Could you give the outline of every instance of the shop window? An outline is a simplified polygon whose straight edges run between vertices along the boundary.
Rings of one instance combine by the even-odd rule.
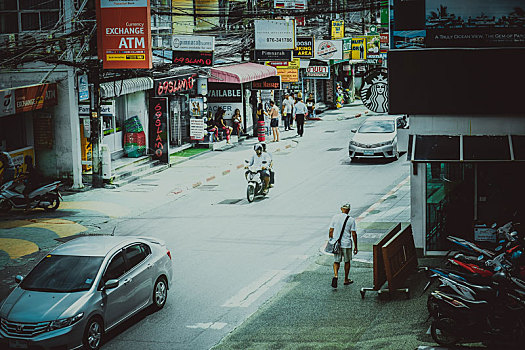
[[[510,150],[508,136],[463,136],[463,158],[465,161],[470,160],[510,160]]]
[[[427,163],[426,194],[426,247],[427,251],[449,250],[449,244],[446,238],[449,235],[456,235],[467,239],[471,239],[473,234],[472,225],[474,217],[474,195],[474,177],[473,167],[471,164],[455,163]]]
[[[459,136],[426,135],[416,135],[416,140],[414,160],[420,160],[424,161],[433,160],[441,161],[452,160],[460,160],[460,140]]]

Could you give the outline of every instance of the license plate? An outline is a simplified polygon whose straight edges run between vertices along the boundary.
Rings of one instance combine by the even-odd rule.
[[[374,151],[370,150],[364,150],[363,153],[365,155],[374,155]]]
[[[10,348],[19,349],[28,349],[28,343],[26,340],[12,339],[14,340],[9,340],[9,346]]]

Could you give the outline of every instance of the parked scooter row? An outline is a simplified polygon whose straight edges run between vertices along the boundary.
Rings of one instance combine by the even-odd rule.
[[[26,209],[39,207],[47,211],[54,211],[59,207],[62,197],[59,191],[59,186],[62,182],[58,181],[52,183],[40,186],[30,192],[25,196],[16,190],[14,181],[10,180],[0,186],[0,212],[6,212],[13,208]]]
[[[431,327],[431,334],[434,340],[441,345],[448,346],[466,342],[482,342],[488,346],[496,345],[500,348],[509,348],[521,346],[525,340],[525,281],[522,276],[523,266],[524,248],[517,232],[511,230],[514,225],[510,223],[501,227],[499,246],[493,250],[482,248],[474,243],[455,237],[449,237],[450,241],[457,245],[459,252],[451,253],[452,257],[446,257],[451,268],[428,268],[430,280],[425,290],[437,279],[441,284],[428,296],[427,307],[430,315],[433,319]]]

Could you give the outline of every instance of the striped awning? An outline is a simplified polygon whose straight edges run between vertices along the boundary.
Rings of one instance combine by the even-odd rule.
[[[118,80],[113,82],[107,82],[100,84],[100,95],[102,99],[104,99],[121,96],[121,95],[130,94],[135,92],[148,90],[153,88],[154,84],[152,78],[148,77],[137,77],[139,78],[134,78],[122,80]]]
[[[216,67],[211,68],[211,75],[208,79],[208,82],[225,83],[235,83],[237,84],[249,82],[277,75],[277,69],[273,67],[254,63],[244,63],[240,64]]]

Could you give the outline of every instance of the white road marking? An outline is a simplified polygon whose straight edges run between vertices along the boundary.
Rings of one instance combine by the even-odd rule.
[[[197,323],[193,325],[190,325],[186,326],[187,328],[200,329],[214,329],[219,330],[223,328],[227,325],[227,323],[217,322],[209,322],[207,323]]]
[[[248,307],[263,294],[267,291],[274,285],[278,283],[281,279],[290,272],[287,270],[270,270],[263,275],[257,280],[253,282],[249,285],[242,289],[234,296],[225,302],[222,306],[225,307]]]

